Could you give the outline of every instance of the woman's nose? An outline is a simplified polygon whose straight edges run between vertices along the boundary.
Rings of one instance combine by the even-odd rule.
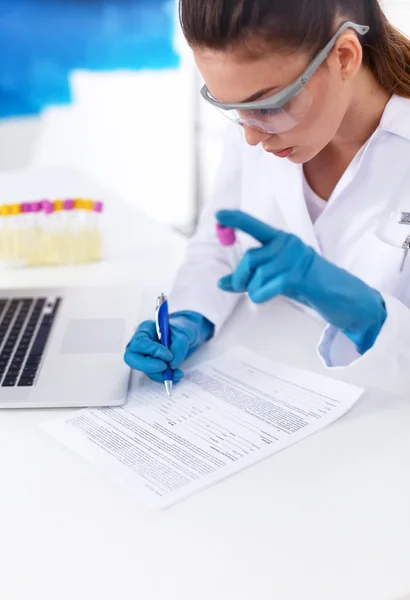
[[[244,125],[243,127],[244,129],[246,141],[250,146],[256,146],[264,141],[270,137],[271,137],[271,134],[263,132],[248,126]]]

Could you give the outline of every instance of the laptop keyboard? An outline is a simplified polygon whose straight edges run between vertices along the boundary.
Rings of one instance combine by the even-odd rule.
[[[61,302],[61,298],[0,298],[0,387],[29,387],[35,385],[44,352]]]

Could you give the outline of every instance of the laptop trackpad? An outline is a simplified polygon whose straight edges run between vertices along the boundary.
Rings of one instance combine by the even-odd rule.
[[[118,353],[124,351],[125,320],[121,319],[96,319],[75,319],[69,321],[64,335],[61,350],[61,354],[79,354],[90,353],[94,354],[103,353]]]

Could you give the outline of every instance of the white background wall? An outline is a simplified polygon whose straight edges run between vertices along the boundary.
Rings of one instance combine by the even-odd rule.
[[[385,12],[391,21],[405,33],[410,36],[410,0],[382,0],[382,4],[384,8]]]
[[[0,170],[27,166],[42,167],[64,165],[77,168],[109,188],[126,200],[140,207],[146,212],[170,224],[183,225],[192,219],[193,206],[191,200],[194,188],[192,151],[194,136],[193,96],[194,92],[192,70],[188,64],[177,71],[151,72],[122,72],[108,73],[74,72],[71,78],[74,100],[72,106],[47,108],[40,118],[14,119],[0,123]]]
[[[179,228],[186,228],[194,220],[195,206],[193,199],[195,195],[195,112],[198,84],[192,58],[178,30],[174,43],[182,57],[181,69],[176,70],[133,72],[95,73],[83,71],[72,72],[71,81],[74,102],[69,106],[48,108],[38,117],[4,120],[0,122],[0,170],[28,167],[46,167],[61,165],[77,168],[148,214]]]
[[[40,118],[14,119],[0,123],[0,170],[32,166],[44,167],[59,165],[74,167],[111,189],[125,200],[152,216],[175,227],[189,230],[194,217],[196,200],[195,183],[195,168],[198,149],[201,168],[200,176],[202,201],[209,196],[221,148],[221,134],[224,119],[201,101],[198,95],[200,84],[190,53],[178,33],[176,37],[176,44],[183,57],[181,69],[175,71],[131,73],[123,72],[109,74],[78,72],[72,74],[73,106],[48,108]],[[393,22],[410,36],[410,0],[387,0],[384,4],[386,12]]]

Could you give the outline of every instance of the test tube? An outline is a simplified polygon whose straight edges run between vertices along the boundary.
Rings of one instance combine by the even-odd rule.
[[[216,228],[217,236],[221,245],[225,248],[227,253],[230,265],[233,271],[235,271],[241,259],[241,255],[237,243],[235,230],[231,228],[222,226],[220,223],[216,223]]]
[[[24,260],[27,265],[32,266],[36,264],[36,255],[38,252],[38,240],[36,240],[35,229],[34,202],[26,202],[24,208]]]
[[[43,236],[42,223],[42,207],[41,202],[37,201],[33,201],[31,204],[32,220],[32,240],[31,255],[28,259],[28,264],[35,265],[42,264],[43,260],[42,253],[42,240]]]
[[[13,263],[18,262],[21,257],[20,246],[20,234],[19,229],[20,223],[18,218],[21,213],[21,208],[20,204],[11,204],[9,208],[10,220],[10,228],[9,232],[10,236],[10,247],[11,255],[10,257]]]
[[[52,201],[45,199],[41,202],[41,206],[43,214],[43,231],[41,247],[42,247],[41,252],[42,256],[41,258],[42,264],[55,264],[56,260],[54,249],[54,226],[53,219],[54,207]]]
[[[11,211],[13,218],[13,229],[14,233],[13,237],[14,249],[14,259],[19,263],[24,260],[23,233],[23,229],[22,204],[16,203],[11,205]]]
[[[0,260],[3,264],[7,261],[8,255],[8,205],[1,205],[0,208]]]
[[[94,242],[93,237],[93,220],[94,216],[93,209],[93,201],[89,199],[83,199],[83,207],[85,212],[84,233],[83,231],[84,237],[85,256],[84,258],[85,262],[89,262],[93,260],[93,246]]]
[[[28,216],[29,208],[29,203],[24,201],[21,205],[21,215],[20,238],[20,243],[21,255],[25,262],[28,250],[27,248],[29,240],[29,232],[30,232],[29,228],[30,224]]]
[[[60,265],[64,260],[64,251],[62,247],[62,233],[64,229],[64,214],[63,216],[64,204],[61,199],[57,199],[53,201],[53,213],[52,217],[53,223],[53,252],[54,260],[53,264]]]
[[[87,249],[86,232],[85,233],[86,225],[86,220],[87,216],[85,210],[86,206],[84,200],[80,198],[76,198],[74,201],[74,206],[76,210],[76,226],[77,230],[75,248],[75,263],[82,263],[86,262]]]
[[[101,201],[97,201],[93,203],[93,233],[92,240],[93,238],[92,251],[92,260],[101,260],[102,256],[102,242],[100,222],[103,211],[104,206]]]
[[[62,261],[63,259],[64,264],[74,264],[76,261],[75,245],[76,239],[76,225],[73,214],[75,203],[73,199],[67,199],[63,201],[64,215],[64,221],[61,239],[61,244],[63,252]]]

